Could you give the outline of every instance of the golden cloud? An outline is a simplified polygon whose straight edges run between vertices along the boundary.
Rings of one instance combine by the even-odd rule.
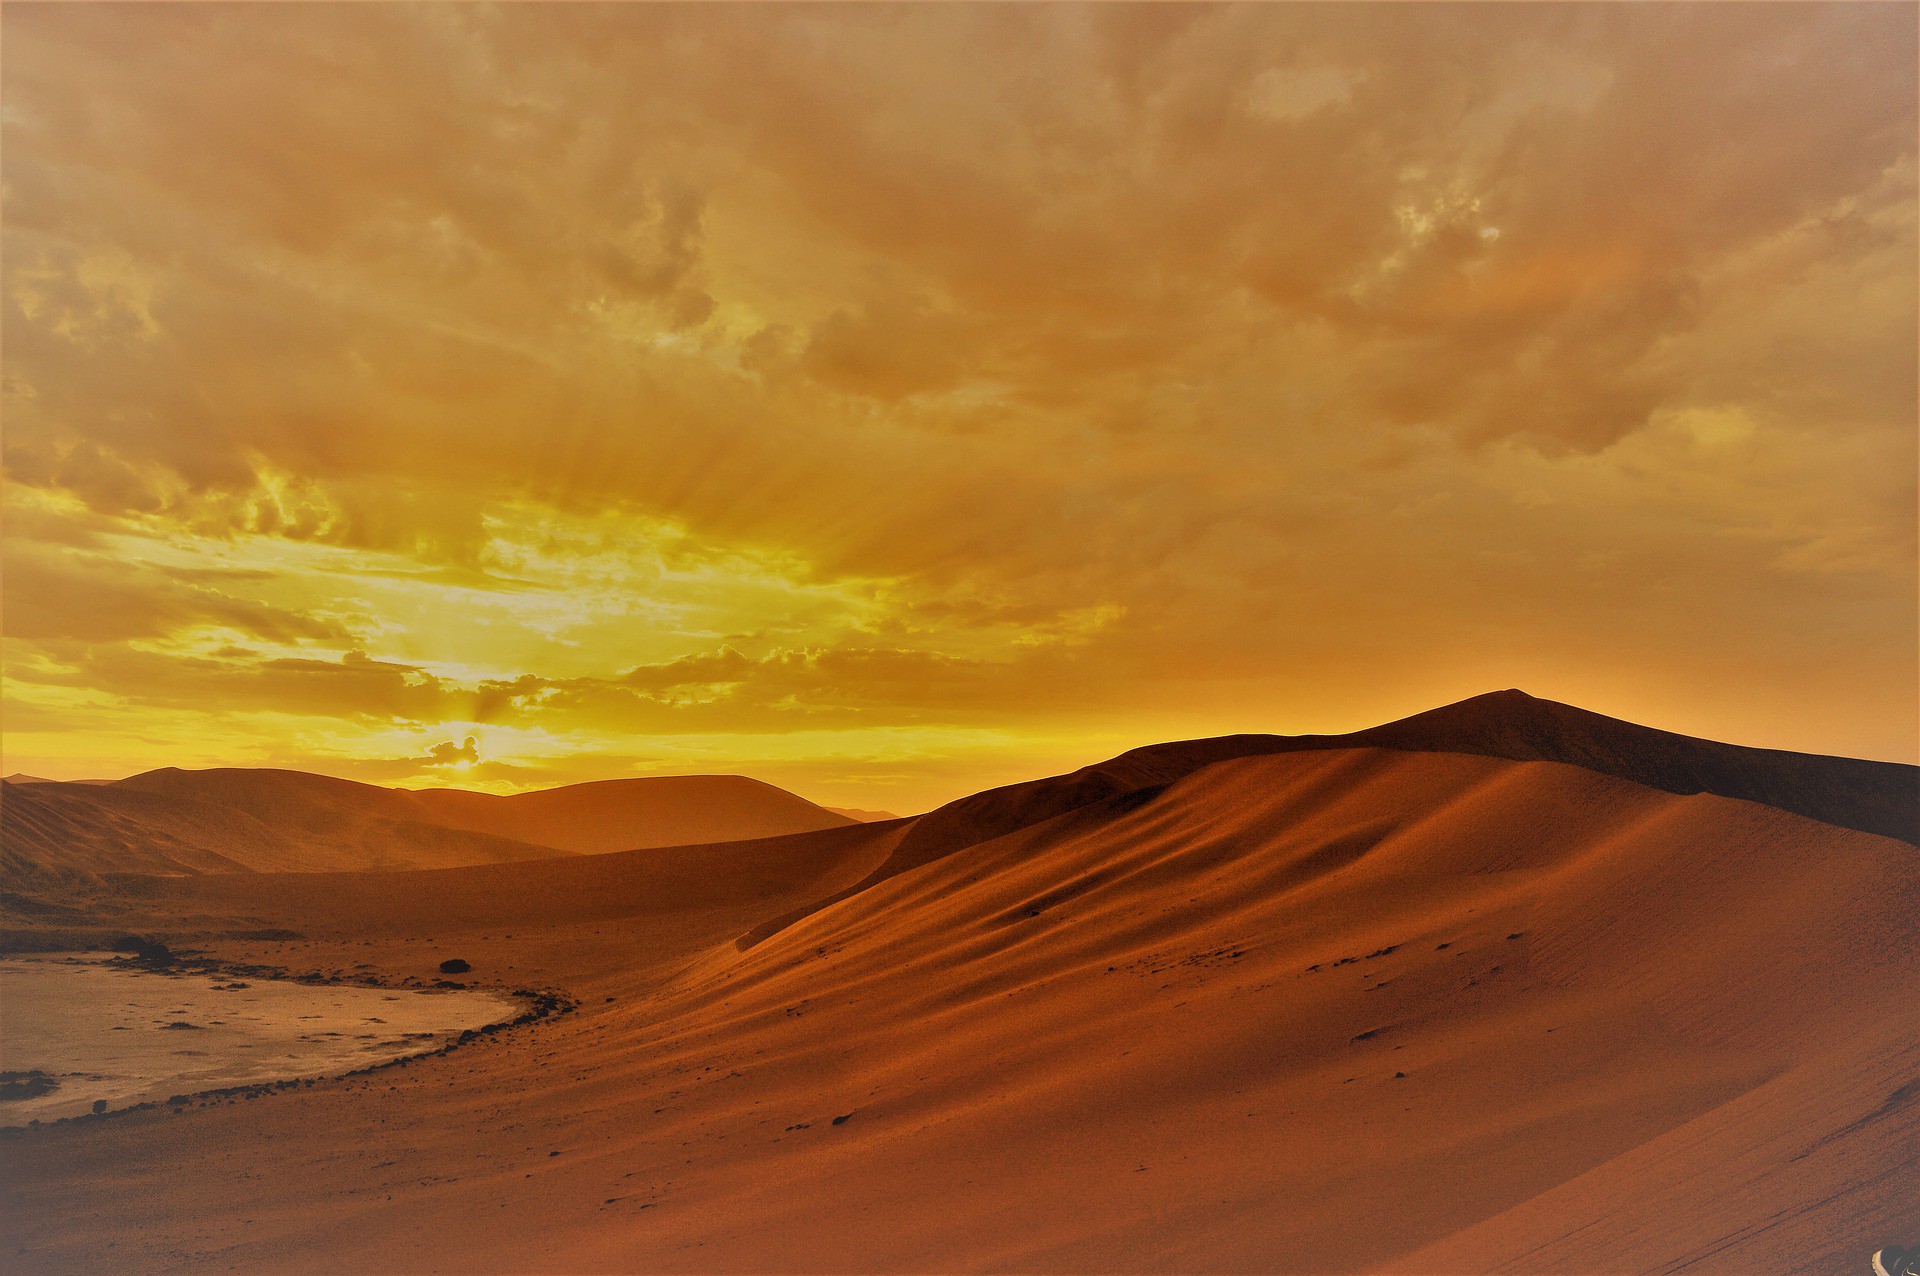
[[[1916,731],[1915,68],[1910,13],[1893,6],[1572,6],[1473,11],[1421,6],[445,7],[24,6],[8,10],[4,51],[8,746],[20,763],[136,763],[193,743],[303,765],[397,767],[482,727],[475,777],[508,786],[601,756],[785,769],[851,805],[906,807],[1003,772],[1158,733],[1340,726],[1511,682],[1710,735],[1882,756],[1912,756]]]

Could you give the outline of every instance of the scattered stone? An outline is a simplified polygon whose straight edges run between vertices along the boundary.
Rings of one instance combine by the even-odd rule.
[[[26,1071],[0,1071],[0,1101],[19,1101],[38,1097],[56,1090],[59,1086],[58,1079],[37,1069]]]
[[[163,943],[137,936],[125,935],[112,942],[113,951],[130,955],[132,963],[153,968],[169,968],[179,964],[179,958]]]

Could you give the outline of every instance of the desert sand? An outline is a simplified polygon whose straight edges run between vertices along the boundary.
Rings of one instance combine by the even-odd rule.
[[[651,777],[605,781],[508,796],[451,789],[397,790],[294,771],[257,768],[223,768],[195,771],[168,768],[110,782],[7,781],[0,817],[0,864],[13,891],[55,901],[104,874],[420,868],[547,858],[568,854],[752,838],[843,826],[854,821],[771,785],[738,776]]]
[[[427,980],[447,954],[470,960],[475,985],[563,989],[580,1009],[383,1072],[267,1095],[41,1127],[3,1144],[9,1271],[1730,1271],[1859,1272],[1875,1245],[1920,1237],[1919,851],[1908,842],[1718,792],[1676,793],[1592,766],[1447,750],[1443,732],[1420,748],[1167,745],[1059,779],[981,795],[923,817],[736,842],[428,870],[103,877],[87,906],[232,961]],[[1847,767],[1755,760],[1781,801],[1845,804]],[[1605,728],[1614,770],[1656,766],[1626,732]],[[1885,822],[1898,797],[1866,784],[1858,823]],[[1494,702],[1465,717],[1533,719],[1519,702]]]

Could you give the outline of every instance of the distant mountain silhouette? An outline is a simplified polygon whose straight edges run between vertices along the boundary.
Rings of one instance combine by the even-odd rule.
[[[853,808],[829,807],[825,809],[847,817],[858,822],[880,822],[901,818],[891,812]]]
[[[73,783],[91,785],[101,785],[113,782],[102,779],[86,779],[67,781],[60,781],[19,772],[4,777],[5,783],[23,784]]]

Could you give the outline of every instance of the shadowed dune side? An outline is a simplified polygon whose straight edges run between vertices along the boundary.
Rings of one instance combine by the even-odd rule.
[[[604,780],[506,796],[453,789],[414,790],[404,794],[425,818],[444,826],[484,832],[582,853],[592,853],[759,838],[845,826],[859,821],[815,804],[775,786],[741,776],[715,775]]]
[[[306,927],[312,939],[278,946],[209,939],[224,954],[412,973],[452,946],[504,979],[536,972],[580,997],[579,1012],[387,1073],[244,1102],[33,1133],[8,1148],[9,1251],[22,1272],[229,1266],[251,1270],[1104,1271],[1592,1270],[1610,1235],[1638,1271],[1702,1261],[1734,1270],[1857,1271],[1863,1244],[1920,1224],[1902,1176],[1919,1168],[1904,1091],[1920,1026],[1920,953],[1890,939],[1920,925],[1920,862],[1906,845],[1734,799],[1671,795],[1575,766],[1450,754],[1347,749],[1234,759],[1073,809],[893,875],[740,951],[726,941],[766,916],[867,877],[913,826],[856,826],[758,843],[384,876],[150,878],[120,887],[154,916]]]
[[[1145,1080],[1111,1115],[1154,1113],[1152,1167],[1178,1162],[1184,1204],[1106,1216],[1113,1233],[1096,1244],[1032,1217],[986,1265],[1041,1270],[1344,1270],[1379,1258],[1423,1229],[1442,1236],[1467,1217],[1589,1172],[1605,1192],[1538,1206],[1526,1248],[1510,1248],[1512,1270],[1643,1270],[1717,1243],[1783,1270],[1852,1270],[1863,1239],[1920,1225],[1920,1202],[1899,1191],[1897,1167],[1920,1169],[1914,1110],[1887,1101],[1920,1074],[1883,1061],[1920,1023],[1905,990],[1920,971],[1912,946],[1888,941],[1920,927],[1920,865],[1905,846],[1717,796],[1672,797],[1568,765],[1338,750],[1220,762],[1141,801],[1110,798],[901,874],[791,927],[741,959],[725,986],[736,1015],[804,992],[817,1004],[856,999],[876,1021],[970,1023],[967,1054],[1045,1053],[1059,1066],[1130,1072],[1142,1052],[1161,1061],[1160,1085],[1209,1100],[1154,1099]],[[1271,1144],[1234,1137],[1245,1110],[1314,1104],[1290,1083],[1367,1087],[1337,1136],[1304,1120]],[[1669,1166],[1652,1194],[1630,1172],[1598,1170],[1650,1138],[1702,1121],[1683,1175]],[[1580,1236],[1596,1212],[1631,1230],[1642,1262],[1616,1266],[1589,1240],[1541,1251],[1546,1237]],[[1408,1271],[1481,1270],[1488,1258],[1472,1236]],[[1187,1209],[1214,1219],[1217,1235],[1168,1238],[1150,1219]],[[1763,1086],[1776,1101],[1717,1124],[1707,1114]],[[1064,1159],[1063,1180],[1106,1172],[1093,1149]],[[1089,1122],[1097,1118],[1058,1076],[1054,1096]],[[1131,1140],[1080,1132],[1110,1154]],[[1292,969],[1265,961],[1276,947],[1300,957]],[[1293,1004],[1262,1025],[1264,997]],[[1140,979],[1154,984],[1151,1010],[1138,1005]],[[1819,1159],[1794,1160],[1822,1138]]]
[[[58,782],[7,780],[0,794],[0,870],[11,885],[42,881],[77,883],[96,881],[104,869],[153,874],[248,871],[239,857],[249,853],[250,843],[270,845],[277,839],[250,817],[228,821],[217,836],[181,836],[174,818],[178,813],[166,799],[135,793],[74,797]]]
[[[356,871],[237,876],[208,874],[189,877],[119,876],[107,886],[112,902],[132,912],[284,927],[359,935],[480,928],[518,924],[536,929],[718,908],[748,909],[818,884],[840,885],[856,867],[861,873],[892,850],[902,829],[895,824],[859,824],[770,838],[401,872]]]
[[[167,768],[104,784],[42,782],[6,784],[0,817],[0,854],[14,907],[69,912],[85,907],[84,888],[110,873],[146,874],[392,870],[498,863],[636,848],[700,844],[849,826],[855,822],[768,784],[732,776],[646,778],[587,784],[506,797],[455,790],[409,792],[295,771],[252,768],[189,771]]]
[[[92,884],[108,873],[210,873],[392,868],[550,858],[563,852],[495,836],[452,829],[325,801],[261,801],[249,807],[127,784],[7,783],[0,807],[0,854],[10,892],[56,892]],[[298,781],[325,779],[284,772]]]
[[[139,792],[242,812],[284,830],[325,833],[352,819],[374,818],[403,822],[420,822],[425,814],[406,792],[334,777],[288,769],[227,767],[190,770],[170,767],[153,770],[112,782],[105,787],[117,792]]]
[[[1459,752],[1513,760],[1564,762],[1675,794],[1704,793],[1756,802],[1838,826],[1920,844],[1920,766],[1730,745],[1627,723],[1572,706],[1507,689],[1343,736],[1290,738],[1287,749],[1360,746]]]
[[[1247,756],[1358,747],[1469,754],[1519,761],[1549,761],[1574,765],[1675,794],[1709,793],[1761,803],[1836,825],[1920,844],[1920,767],[1735,746],[1659,731],[1510,690],[1491,693],[1342,736],[1241,735],[1145,746],[1070,774],[991,790],[953,802],[923,817],[900,851],[899,868],[907,868],[1091,801],[1171,782],[1218,761]]]
[[[823,908],[891,877],[971,846],[1079,809],[1131,794],[1150,796],[1159,788],[1213,764],[1234,758],[1364,747],[1565,763],[1675,794],[1707,793],[1761,803],[1844,827],[1920,844],[1920,767],[1750,748],[1676,735],[1509,690],[1479,696],[1376,727],[1338,736],[1239,735],[1145,746],[1072,773],[993,789],[957,800],[917,818],[898,849],[870,878],[816,905]],[[812,911],[804,908],[765,923],[740,938],[742,948],[758,943]]]

